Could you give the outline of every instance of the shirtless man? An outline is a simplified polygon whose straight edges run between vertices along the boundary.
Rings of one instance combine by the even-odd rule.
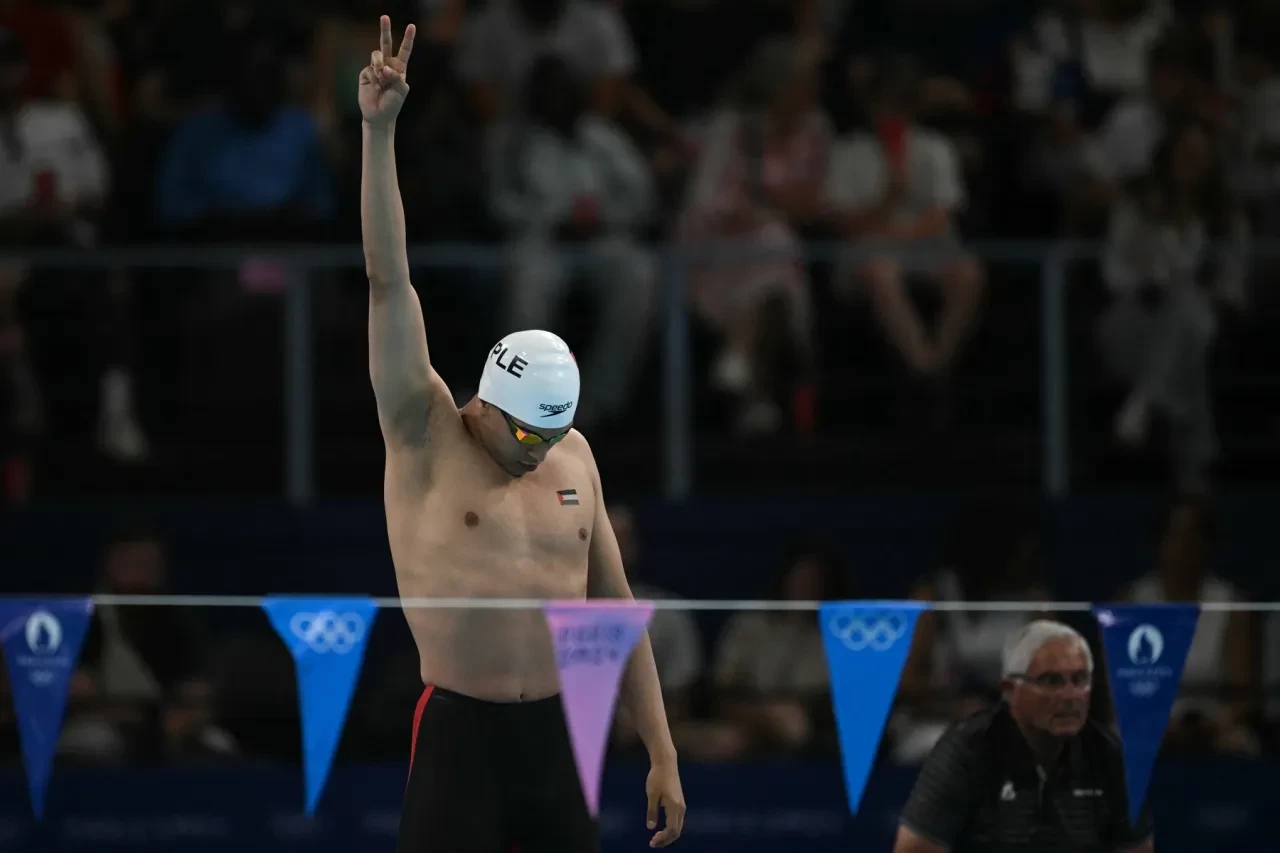
[[[394,161],[394,122],[409,90],[404,74],[416,31],[411,24],[395,54],[388,16],[381,17],[380,47],[361,74],[358,98],[363,117],[362,232],[370,290],[370,370],[386,452],[384,494],[389,536],[400,594],[405,598],[512,597],[544,599],[631,598],[616,540],[605,511],[598,470],[587,440],[571,428],[579,393],[578,367],[564,342],[548,332],[528,331],[508,335],[487,355],[477,396],[460,410],[430,362],[421,307],[409,277],[404,221]],[[540,611],[406,608],[405,615],[419,649],[424,692],[416,713],[398,851],[502,853],[516,844],[523,853],[582,853],[599,850],[597,829],[587,813],[565,725],[551,640]],[[651,844],[664,847],[680,836],[686,808],[652,652],[647,636],[638,645],[624,676],[620,701],[634,719],[652,762],[646,785],[648,827],[657,830],[660,807],[667,818]]]

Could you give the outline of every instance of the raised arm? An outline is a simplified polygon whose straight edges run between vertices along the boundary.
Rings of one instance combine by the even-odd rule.
[[[398,54],[393,54],[389,17],[381,17],[380,49],[373,52],[370,65],[360,73],[359,102],[363,118],[361,197],[362,238],[370,289],[369,338],[369,364],[382,432],[389,449],[411,448],[425,446],[431,410],[438,401],[450,399],[446,387],[430,365],[421,306],[409,276],[403,206],[399,194],[394,151],[395,121],[409,89],[405,76],[416,28],[409,24]]]

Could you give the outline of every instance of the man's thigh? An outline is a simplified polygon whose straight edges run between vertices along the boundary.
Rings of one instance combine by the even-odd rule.
[[[456,699],[429,691],[419,703],[409,776],[406,787],[397,844],[397,853],[506,853],[499,793],[478,721],[469,719],[465,707],[455,707]]]

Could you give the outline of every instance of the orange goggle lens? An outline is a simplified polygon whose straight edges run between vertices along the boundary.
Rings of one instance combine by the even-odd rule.
[[[512,418],[504,413],[509,427],[516,440],[525,446],[537,446],[545,442],[549,445],[553,445],[562,440],[568,434],[568,430],[552,437],[548,438],[526,431],[516,424]]]

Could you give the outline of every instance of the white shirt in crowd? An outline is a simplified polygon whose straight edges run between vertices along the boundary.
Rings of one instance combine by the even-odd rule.
[[[459,74],[466,82],[482,82],[497,86],[507,103],[518,102],[528,70],[536,58],[546,51],[560,56],[586,81],[604,75],[627,75],[634,69],[635,51],[624,21],[612,5],[584,0],[568,0],[562,16],[554,29],[545,33],[529,32],[510,0],[492,0],[484,11],[471,22],[464,34],[458,57]]]
[[[1138,94],[1146,90],[1148,74],[1148,55],[1173,19],[1168,0],[1154,0],[1147,12],[1119,25],[1091,19],[1073,22],[1056,13],[1044,14],[1034,22],[1030,40],[1018,46],[1014,53],[1015,99],[1021,110],[1042,111],[1052,102],[1055,70],[1067,61],[1079,61],[1086,81],[1093,90],[1113,94]]]
[[[1086,144],[1084,156],[1086,168],[1096,176],[1116,185],[1145,175],[1153,164],[1155,152],[1166,132],[1166,120],[1154,102],[1145,97],[1132,97],[1124,100],[1111,110],[1102,124]]]
[[[546,128],[513,123],[499,128],[490,142],[491,207],[496,217],[513,233],[526,234],[549,231],[571,219],[575,200],[588,196],[597,202],[602,222],[611,232],[628,232],[642,224],[655,206],[655,191],[647,163],[629,139],[614,124],[593,115],[580,119],[574,138],[567,138]]]
[[[1107,246],[1103,261],[1103,274],[1109,289],[1117,297],[1131,295],[1144,285],[1156,285],[1167,288],[1208,285],[1220,299],[1241,306],[1246,298],[1250,233],[1247,221],[1239,216],[1233,218],[1228,232],[1219,241],[1215,281],[1201,282],[1197,278],[1210,250],[1210,238],[1202,221],[1197,218],[1180,229],[1170,222],[1150,220],[1133,201],[1124,198],[1113,207],[1108,230]]]
[[[953,213],[963,207],[966,197],[956,148],[944,135],[913,127],[908,130],[905,141],[906,196],[893,214],[899,222],[908,222],[936,207]],[[833,145],[825,189],[828,202],[843,209],[865,211],[879,204],[889,185],[889,164],[879,140],[872,133],[854,133]]]
[[[25,207],[33,201],[39,184],[44,180],[50,181],[54,197],[63,204],[74,205],[103,198],[107,194],[109,177],[106,157],[82,111],[73,104],[55,101],[27,103],[18,110],[11,137],[0,123],[0,215],[12,213]]]

